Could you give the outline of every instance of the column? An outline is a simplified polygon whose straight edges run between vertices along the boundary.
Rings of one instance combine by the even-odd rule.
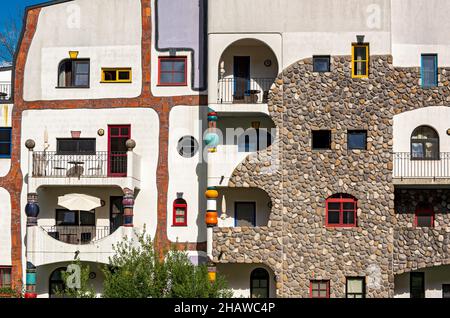
[[[216,188],[212,183],[209,173],[210,170],[208,168],[208,187],[205,195],[207,199],[207,209],[205,217],[205,221],[207,228],[207,245],[208,267],[208,276],[210,281],[212,282],[216,280],[216,267],[213,261],[213,228],[217,226],[218,222],[217,204],[218,192]],[[207,160],[212,154],[217,152],[217,146],[219,142],[219,137],[217,133],[217,119],[218,121],[217,113],[211,110],[208,114],[208,131],[205,137],[205,142],[208,152]]]
[[[126,227],[133,227],[133,214],[134,204],[135,200],[134,191],[127,188],[126,188],[122,191],[124,191],[124,195],[122,203],[123,204],[124,212],[123,226]]]
[[[26,271],[26,283],[25,298],[37,298],[36,289],[36,267],[29,261],[31,258],[29,251],[34,242],[35,237],[34,236],[35,230],[38,224],[37,219],[40,211],[38,203],[38,197],[36,193],[28,193],[27,198],[27,204],[25,208],[27,219],[27,241],[26,248],[27,246],[26,255],[27,266]]]

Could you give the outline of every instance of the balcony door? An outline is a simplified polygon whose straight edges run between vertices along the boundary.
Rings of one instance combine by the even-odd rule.
[[[250,56],[234,56],[234,99],[239,100],[244,99],[244,95],[249,95],[250,85]]]
[[[131,138],[131,129],[130,125],[108,125],[108,134],[109,138],[108,143],[108,177],[127,177],[127,156],[126,141]]]

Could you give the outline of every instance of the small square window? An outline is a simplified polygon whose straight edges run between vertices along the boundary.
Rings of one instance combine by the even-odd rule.
[[[5,267],[1,266],[0,269],[0,288],[10,288],[11,286],[11,267],[9,266]]]
[[[450,298],[450,284],[443,284],[442,287],[443,298]]]
[[[330,70],[330,56],[313,56],[313,72],[329,72]]]
[[[102,71],[102,83],[131,83],[132,79],[132,74],[131,76],[132,71],[131,68],[114,68],[108,69],[110,68],[103,68]]]
[[[348,149],[351,150],[366,150],[367,148],[367,131],[363,130],[349,130],[347,134],[348,138]]]
[[[315,131],[312,131],[312,149],[315,150],[324,150],[331,149],[331,131],[329,130],[319,130]]]

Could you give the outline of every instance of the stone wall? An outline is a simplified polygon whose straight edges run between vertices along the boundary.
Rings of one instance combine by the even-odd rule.
[[[420,70],[416,68],[393,68],[391,56],[371,56],[369,79],[351,79],[351,56],[331,58],[331,73],[312,73],[312,59],[302,60],[285,69],[278,77],[272,89],[269,102],[270,113],[279,130],[279,141],[271,147],[277,149],[271,171],[267,160],[258,162],[249,158],[238,167],[230,180],[230,185],[238,187],[250,186],[261,188],[268,192],[274,204],[269,225],[263,234],[277,238],[268,240],[273,246],[255,242],[259,230],[255,228],[243,229],[239,236],[253,238],[252,244],[232,243],[222,245],[229,237],[225,229],[216,230],[215,243],[220,247],[221,261],[216,250],[216,261],[224,263],[237,262],[232,256],[247,255],[247,259],[267,260],[274,256],[272,250],[281,251],[281,258],[277,253],[274,264],[269,264],[277,276],[277,295],[284,297],[309,297],[309,279],[330,279],[331,297],[344,297],[346,276],[367,276],[367,297],[393,297],[394,272],[392,267],[394,256],[394,228],[398,223],[394,208],[394,186],[392,182],[393,115],[426,106],[445,106],[450,103],[448,69],[439,69],[440,87],[423,90],[420,85]],[[338,193],[349,193],[358,199],[358,228],[325,228],[325,201],[328,196]],[[332,133],[332,149],[324,151],[311,150],[311,131],[315,129],[330,129]],[[347,129],[364,129],[368,130],[367,151],[347,150]],[[271,149],[267,149],[263,158],[270,155]],[[264,175],[264,168],[273,173]],[[232,237],[239,235],[233,232]]]

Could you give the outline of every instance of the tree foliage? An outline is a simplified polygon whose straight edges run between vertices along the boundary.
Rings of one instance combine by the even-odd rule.
[[[207,265],[196,266],[191,263],[185,251],[178,251],[173,248],[163,257],[154,247],[150,237],[143,234],[136,240],[127,240],[117,243],[114,247],[115,255],[110,258],[110,265],[102,269],[105,275],[103,297],[108,298],[212,298],[231,297],[231,291],[227,289],[226,280],[219,274],[215,282],[211,283],[208,278]]]
[[[82,264],[78,257],[72,264],[80,268],[80,275],[79,279],[80,284],[79,288],[71,287],[66,283],[73,279],[73,273],[68,271],[61,271],[61,277],[64,283],[66,282],[63,289],[58,289],[54,292],[58,297],[71,298],[95,298],[96,294],[94,288],[90,282],[89,274],[91,273],[90,266],[86,264]]]

